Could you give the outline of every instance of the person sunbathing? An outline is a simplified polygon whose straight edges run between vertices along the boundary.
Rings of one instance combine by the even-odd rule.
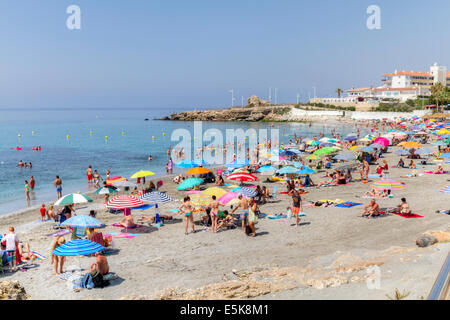
[[[225,227],[230,228],[234,226],[235,226],[235,224],[233,216],[228,213],[228,211],[224,211],[225,218],[222,219],[218,221],[218,225],[217,228],[220,229],[221,227]]]
[[[397,165],[398,168],[404,168],[404,162],[402,158],[401,157]]]
[[[125,216],[119,224],[126,228],[135,226],[135,224],[131,215],[127,215],[129,216]]]
[[[411,213],[410,207],[405,198],[403,198],[401,199],[402,203],[397,207],[396,212],[405,215],[410,215]]]
[[[99,272],[103,276],[109,273],[109,266],[106,257],[98,253],[95,253],[96,258],[96,262],[94,263],[90,266],[90,270],[91,272],[95,270]]]
[[[416,165],[414,161],[412,159],[409,165],[409,169],[416,169]]]
[[[367,205],[364,209],[363,213],[357,217],[363,217],[367,215],[368,213],[368,217],[369,219],[372,217],[380,215],[379,206],[374,199],[372,199],[369,205]]]
[[[176,184],[180,184],[182,180],[182,176],[181,174],[176,176],[175,176],[173,180],[174,183]]]
[[[30,246],[28,242],[24,243],[19,243],[18,248],[18,250],[22,259],[26,260],[30,260],[32,263],[35,259],[36,261],[37,256],[31,251]]]
[[[442,165],[437,166],[439,167],[434,171],[434,174],[441,174],[445,173],[443,168]]]
[[[320,187],[327,184],[330,185],[336,184],[337,178],[337,174],[334,174],[331,179],[327,181],[328,180],[321,181],[317,186],[317,188],[321,188]]]
[[[215,181],[215,185],[220,186],[224,186],[225,182],[224,184],[224,180],[222,176],[220,174],[216,182]]]

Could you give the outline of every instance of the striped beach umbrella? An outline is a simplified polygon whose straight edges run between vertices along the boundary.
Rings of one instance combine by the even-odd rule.
[[[112,208],[121,209],[139,207],[144,205],[144,202],[140,199],[136,197],[132,196],[124,195],[126,196],[119,196],[112,199],[107,202],[106,205],[107,208]]]
[[[109,184],[113,184],[120,181],[127,181],[127,179],[123,177],[119,176],[114,176],[116,177],[112,177],[106,180],[106,183]]]
[[[172,201],[172,200],[166,193],[154,191],[155,192],[150,192],[145,194],[140,197],[141,200],[148,202],[156,203],[160,204],[161,203],[166,203]]]
[[[370,185],[370,187],[377,189],[383,189],[381,190],[388,189],[401,189],[405,188],[405,187],[404,183],[399,182],[391,180],[387,180],[382,179],[382,180],[377,181]]]
[[[70,194],[63,197],[57,200],[54,204],[54,205],[59,206],[69,205],[73,204],[82,203],[93,202],[93,199],[83,194],[80,194],[76,193],[74,194]]]
[[[104,226],[104,224],[100,221],[90,216],[84,215],[79,215],[72,217],[63,222],[61,225],[68,227],[87,228],[99,228]]]
[[[203,179],[197,178],[190,178],[185,180],[178,186],[177,190],[186,190],[194,187],[195,186],[202,184],[204,181]]]
[[[244,188],[240,188],[232,191],[241,194],[246,197],[248,198],[252,198],[256,196],[258,196],[257,195],[256,191],[252,190],[253,189],[242,187]]]
[[[412,141],[408,141],[410,142],[403,142],[397,145],[407,148],[419,148],[423,146],[419,143]]]
[[[74,256],[89,255],[100,251],[106,248],[97,243],[86,239],[76,239],[61,245],[52,251],[53,254],[59,256]]]
[[[255,176],[248,173],[234,173],[228,176],[227,175],[227,179],[237,181],[245,181],[247,182],[258,181],[258,178]]]
[[[444,189],[439,190],[439,192],[447,194],[450,194],[450,184],[449,186],[442,188]]]
[[[231,204],[232,201],[238,198],[239,194],[240,193],[234,192],[229,192],[227,193],[219,198],[220,199],[217,199],[219,203],[223,204],[224,205]]]
[[[200,160],[196,159],[198,160],[184,160],[175,165],[178,167],[185,168],[195,168],[195,167],[207,165],[207,164],[204,160]]]

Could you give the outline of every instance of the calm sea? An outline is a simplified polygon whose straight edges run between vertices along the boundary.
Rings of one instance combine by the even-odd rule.
[[[177,143],[170,140],[172,131],[179,128],[185,128],[193,132],[193,123],[187,122],[156,121],[152,119],[183,110],[171,109],[52,109],[31,109],[0,110],[0,215],[26,207],[24,188],[24,180],[28,180],[33,175],[36,181],[35,190],[32,194],[31,206],[48,201],[55,200],[56,193],[52,184],[57,174],[63,179],[63,194],[88,190],[86,175],[87,166],[91,165],[104,177],[107,169],[111,170],[111,176],[118,175],[128,177],[138,170],[151,170],[160,176],[164,175],[167,161],[167,148]],[[293,134],[312,137],[322,131],[329,134],[333,126],[320,123],[314,124],[310,127],[304,124],[284,123],[275,123],[276,127],[280,126],[280,140],[285,143],[290,139],[288,135]],[[270,128],[270,123],[242,123],[224,122],[222,123],[203,123],[203,129],[216,128],[223,131],[225,137],[225,129],[230,128]],[[32,163],[32,168],[19,168],[17,165],[20,160]],[[354,131],[354,127],[337,128],[342,135]],[[42,146],[42,151],[38,152],[31,149],[37,146]],[[175,168],[174,173],[183,172],[186,170]],[[154,157],[151,163],[146,159],[150,155]],[[21,152],[13,150],[17,146],[22,148]],[[151,120],[144,121],[145,117]]]

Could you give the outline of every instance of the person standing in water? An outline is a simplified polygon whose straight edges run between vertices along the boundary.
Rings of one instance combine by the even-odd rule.
[[[27,203],[28,205],[30,201],[30,186],[27,180],[25,180],[25,187],[24,187]]]
[[[31,191],[33,191],[35,186],[35,180],[33,176],[31,176],[30,179],[29,183],[31,188]]]
[[[88,168],[86,171],[88,181],[88,185],[91,185],[93,181],[93,174],[92,167],[90,164]]]
[[[57,199],[61,198],[62,196],[62,181],[58,175],[57,175],[54,181],[54,183],[53,183],[56,189],[57,195]]]

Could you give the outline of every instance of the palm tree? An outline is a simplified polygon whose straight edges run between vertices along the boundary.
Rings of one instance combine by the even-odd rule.
[[[338,94],[338,98],[340,98],[342,93],[344,92],[341,88],[337,88],[339,89],[336,89],[336,93]]]
[[[442,83],[435,83],[431,88],[432,97],[436,100],[437,104],[437,110],[438,108],[439,110],[440,104],[439,102],[443,99],[441,99],[443,96],[443,92],[445,92],[445,88]],[[443,110],[444,109],[440,110],[443,111]],[[442,107],[443,109],[443,106]]]

